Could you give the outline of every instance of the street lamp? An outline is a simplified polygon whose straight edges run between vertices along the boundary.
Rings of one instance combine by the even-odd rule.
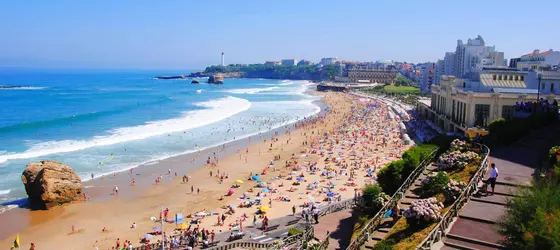
[[[538,86],[537,101],[537,107],[540,102],[540,95],[541,83],[542,75],[543,74],[539,73],[537,75],[538,82]]]

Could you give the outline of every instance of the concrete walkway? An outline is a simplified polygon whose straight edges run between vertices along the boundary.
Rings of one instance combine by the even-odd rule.
[[[330,233],[329,249],[346,249],[349,244],[353,232],[354,220],[351,210],[345,210],[330,214],[324,216],[319,219],[319,224],[315,224],[314,227],[315,237],[320,240],[324,240],[327,235],[327,232],[331,232]]]
[[[499,175],[497,179],[494,195],[489,195],[485,193],[471,197],[470,201],[462,208],[457,219],[444,239],[442,249],[503,249],[499,242],[503,237],[497,232],[496,223],[506,210],[507,200],[516,196],[516,188],[522,185],[530,185],[536,167],[540,164],[540,160],[544,157],[560,135],[560,127],[554,126],[537,130],[522,141],[511,146],[495,150],[491,150],[490,162],[495,164],[499,171]],[[491,169],[490,166],[484,178],[488,178]]]

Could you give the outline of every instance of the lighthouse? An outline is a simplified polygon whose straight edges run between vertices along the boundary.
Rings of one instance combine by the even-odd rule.
[[[225,66],[224,57],[224,52],[222,52],[221,57],[221,66]]]

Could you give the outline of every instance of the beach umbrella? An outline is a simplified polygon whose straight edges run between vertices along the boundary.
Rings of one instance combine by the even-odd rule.
[[[148,239],[150,239],[154,237],[152,234],[145,234],[143,237],[143,238]]]
[[[152,230],[157,232],[162,230],[158,227],[153,227]]]
[[[262,212],[266,212],[270,210],[270,207],[266,206],[262,206],[258,209]]]
[[[253,175],[252,178],[252,180],[257,181],[259,181],[259,176],[257,175]]]
[[[335,195],[336,194],[332,192],[328,192],[327,195],[329,197],[334,197]]]
[[[303,177],[299,177],[295,179],[298,181],[304,181],[304,178]]]
[[[177,229],[182,230],[183,230],[187,229],[187,224],[186,223],[182,223],[177,225]]]
[[[204,212],[199,212],[194,215],[199,216],[205,216],[208,214]]]
[[[236,180],[235,183],[241,184],[245,183],[241,180]]]
[[[268,193],[271,191],[267,188],[263,188],[261,191],[264,193]]]

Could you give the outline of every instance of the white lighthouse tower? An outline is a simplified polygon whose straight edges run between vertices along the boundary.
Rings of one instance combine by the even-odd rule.
[[[224,52],[222,52],[221,57],[221,66],[225,66],[224,57]]]

